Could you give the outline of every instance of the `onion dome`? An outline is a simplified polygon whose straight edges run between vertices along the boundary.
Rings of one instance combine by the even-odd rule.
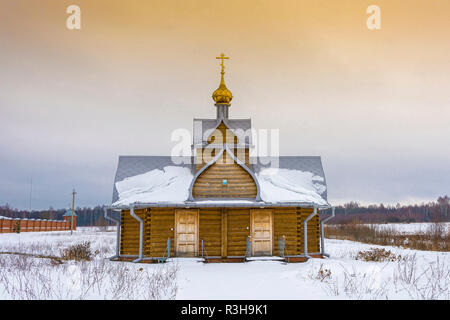
[[[226,87],[224,79],[225,70],[224,63],[224,59],[229,59],[229,57],[225,57],[223,53],[219,56],[221,57],[216,57],[216,59],[220,59],[222,60],[221,65],[221,81],[219,87],[213,92],[212,97],[216,104],[221,104],[230,105],[230,103],[233,97],[231,91]]]

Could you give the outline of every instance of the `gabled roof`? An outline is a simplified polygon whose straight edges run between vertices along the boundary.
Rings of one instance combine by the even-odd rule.
[[[189,188],[189,200],[192,201],[194,200],[193,193],[193,188],[196,181],[204,171],[208,170],[208,168],[215,164],[218,160],[218,159],[222,158],[223,154],[226,153],[232,158],[234,162],[249,174],[253,180],[257,188],[257,193],[255,199],[257,201],[261,201],[260,194],[260,189],[258,181],[253,171],[243,162],[236,157],[233,152],[226,144],[221,151],[218,152],[214,159],[213,159],[208,163],[203,166],[200,170],[198,170],[193,178]]]
[[[180,166],[189,168],[192,172],[194,170],[193,163],[193,157],[177,157],[174,162],[171,156],[119,156],[119,159],[114,182],[112,203],[118,201],[119,197],[116,186],[116,183],[125,179],[157,169],[161,170],[165,167],[170,166]]]
[[[202,145],[206,141],[209,136],[217,127],[223,120],[228,128],[238,137],[239,141],[244,141],[242,133],[250,129],[251,129],[251,119],[230,119],[220,118],[218,119],[194,119],[193,126],[193,142],[194,146]],[[248,145],[252,143],[251,134],[247,140]]]
[[[324,181],[317,181],[317,183],[322,185],[325,187],[324,192],[320,194],[326,201],[327,198],[326,180],[320,156],[281,156],[277,158],[275,157],[260,157],[257,163],[253,166],[254,172],[260,172],[262,169],[270,167],[270,163],[276,163],[278,158],[279,164],[279,168],[282,168],[292,170],[298,170],[306,172],[310,172],[317,176],[322,178]]]
[[[304,198],[306,199],[320,198],[321,206],[327,206],[327,190],[325,177],[320,157],[288,156],[282,156],[277,159],[273,157],[260,157],[250,168],[260,180],[264,180],[265,185],[269,184],[269,191],[277,190],[274,188],[285,188],[286,192],[284,196],[295,195],[295,192],[304,192],[307,196],[309,192],[315,196]],[[192,157],[180,157],[174,158],[175,162],[170,156],[120,156],[113,187],[113,195],[112,204],[116,203],[119,199],[119,195],[116,187],[116,183],[125,181],[125,179],[142,175],[156,169],[163,170],[167,167],[181,167],[188,168],[192,175],[195,176],[195,168]],[[152,202],[152,205],[159,206],[197,206],[201,205],[220,206],[264,205],[269,203],[265,201],[244,203],[235,199],[212,200],[190,201],[186,197],[186,201],[168,202]],[[314,190],[307,190],[302,186],[295,185],[296,175],[285,176],[290,171],[296,173],[305,174],[310,176],[312,185]],[[305,201],[298,201],[295,197],[292,199],[286,199],[275,204],[280,205],[312,206],[316,204],[311,200]],[[275,173],[274,180],[267,173],[270,168],[271,164],[277,164],[280,170],[278,177]],[[189,190],[189,184],[185,187]],[[271,202],[272,206],[276,203]]]

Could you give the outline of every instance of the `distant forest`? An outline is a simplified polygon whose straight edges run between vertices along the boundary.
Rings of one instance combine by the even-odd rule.
[[[446,195],[439,198],[433,202],[411,205],[402,205],[398,204],[394,206],[381,204],[375,205],[362,205],[357,202],[350,202],[335,208],[336,217],[328,222],[335,224],[357,221],[368,223],[401,223],[424,222],[450,222],[450,198]],[[15,218],[52,219],[61,220],[63,215],[67,209],[56,209],[50,208],[46,210],[32,211],[14,209],[7,204],[0,207],[0,216]],[[76,207],[75,212],[77,215],[77,226],[101,226],[112,225],[112,223],[104,219],[104,206],[97,206],[93,208],[83,207],[85,208]],[[108,214],[114,217],[118,217],[118,213],[110,211]],[[321,211],[321,214],[329,214],[331,210]]]
[[[46,210],[33,210],[33,211],[13,209],[7,204],[4,206],[0,206],[0,216],[4,216],[14,218],[43,219],[51,219],[62,220],[64,213],[69,209],[56,209],[50,208]],[[74,210],[77,216],[77,226],[100,226],[115,225],[104,218],[104,206],[97,206],[93,208],[86,207],[82,208],[78,207]],[[109,209],[108,215],[116,218],[120,215],[116,212],[113,212]]]
[[[381,204],[377,205],[362,205],[357,202],[350,202],[335,208],[336,217],[328,222],[331,224],[339,224],[356,221],[367,223],[402,223],[425,222],[450,222],[450,198],[446,195],[439,198],[433,202],[411,205],[385,205]],[[323,214],[329,214],[332,210],[325,210]]]

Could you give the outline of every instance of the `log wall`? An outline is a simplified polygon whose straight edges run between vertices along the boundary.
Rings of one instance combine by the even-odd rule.
[[[170,208],[155,208],[148,211],[147,225],[149,230],[149,235],[146,239],[146,249],[145,251],[148,256],[155,257],[169,256],[166,251],[167,245],[167,240],[171,238],[171,256],[174,256],[175,244],[174,245],[175,214],[175,210]]]
[[[123,255],[139,255],[139,244],[140,224],[135,218],[130,215],[130,210],[123,210],[121,216],[121,238],[120,253]],[[141,219],[145,219],[147,209],[135,209],[134,211],[136,215],[140,217]],[[145,234],[145,227],[144,229],[144,236]],[[146,236],[143,237],[146,239]]]
[[[276,256],[280,255],[278,248],[278,241],[279,237],[285,237],[285,244],[286,250],[284,254],[287,255],[298,255],[297,240],[297,208],[275,208],[273,211],[273,252]]]
[[[196,180],[193,187],[193,195],[195,199],[216,198],[256,198],[257,192],[257,186],[251,175],[243,168],[233,160],[227,152],[223,152],[223,157],[204,171]],[[227,184],[223,185],[223,180],[227,180]]]
[[[201,241],[203,240],[204,249],[205,249],[204,255],[218,257],[222,256],[222,217],[223,211],[219,208],[204,208],[199,210],[199,244],[200,242],[199,255],[202,255],[201,248]]]
[[[317,213],[312,219],[308,221],[307,225],[308,245],[308,253],[320,253],[320,231],[319,216]],[[298,254],[304,254],[304,221],[309,215],[313,213],[313,208],[302,208],[297,210],[297,246]]]
[[[201,239],[204,242],[205,256],[214,257],[246,256],[247,238],[250,234],[250,208],[202,208],[200,209],[191,209],[199,212],[199,242],[198,254],[202,256],[201,245]],[[171,257],[174,253],[175,208],[135,209],[136,214],[144,220],[144,255],[150,257],[158,257],[167,256],[167,239],[171,238]],[[267,209],[273,211],[273,254],[278,256],[278,238],[285,236],[285,255],[300,255],[304,253],[304,245],[303,222],[313,211],[313,209],[289,207],[290,208],[275,208]],[[123,210],[121,217],[122,224],[121,233],[121,255],[139,255],[139,222],[130,215],[129,210]],[[320,240],[319,219],[317,215],[308,222],[308,253],[320,253]]]
[[[244,208],[246,209],[227,209],[227,256],[245,256],[247,243],[247,238],[250,234],[250,209]]]
[[[207,140],[209,145],[215,145],[218,147],[216,149],[212,150],[208,148],[204,149],[200,148],[196,150],[196,171],[200,170],[203,166],[213,159],[215,156],[222,148],[225,143],[229,145],[236,145],[240,142],[235,134],[225,126],[223,120],[216,129],[212,133]],[[235,148],[234,155],[248,167],[249,165],[249,148],[239,149]]]

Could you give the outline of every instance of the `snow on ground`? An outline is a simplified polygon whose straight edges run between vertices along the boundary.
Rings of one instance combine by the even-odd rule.
[[[426,232],[430,227],[432,225],[429,223],[390,223],[388,224],[374,224],[375,227],[383,230],[384,229],[394,229],[394,230],[404,234],[413,234]],[[446,228],[447,233],[450,228],[450,222],[445,222],[441,224]]]
[[[427,288],[427,281],[424,276],[418,290],[400,279],[399,270],[409,271],[408,266],[397,262],[367,262],[354,260],[359,251],[383,247],[339,240],[330,240],[325,241],[326,251],[332,256],[327,259],[313,259],[305,263],[293,263],[287,264],[276,261],[256,261],[240,264],[204,264],[191,259],[177,259],[180,266],[179,280],[180,284],[178,299],[329,299],[418,299],[431,298],[450,299],[448,285],[450,285],[449,271],[450,253],[442,253],[407,250],[391,247],[384,247],[394,253],[411,258],[415,255],[417,266],[415,272],[417,276],[431,264],[436,264],[437,260],[446,273],[446,279],[441,279],[438,284],[447,292],[433,295],[432,288]],[[316,279],[321,269],[331,271],[331,278],[323,281]]]
[[[106,232],[104,228],[94,227],[78,227],[73,233],[73,237],[69,231],[35,232],[10,233],[0,234],[0,252],[5,251],[19,251],[25,253],[36,253],[38,248],[40,254],[49,255],[59,255],[61,250],[73,244],[85,241],[91,241],[93,250],[99,250],[105,252],[114,252],[110,250],[115,247],[115,227],[109,227]]]
[[[166,299],[173,298],[176,292],[175,269],[173,265],[156,265],[149,268],[145,265],[135,264],[124,262],[112,262],[107,259],[115,253],[115,230],[105,231],[99,228],[78,228],[72,235],[67,231],[0,234],[0,299],[29,300],[35,300],[48,299],[52,300],[83,299]],[[65,248],[90,240],[92,251],[95,256],[93,260],[80,262],[66,261],[61,265],[55,259],[13,254],[3,254],[9,252],[17,252],[50,256],[59,256]]]
[[[325,239],[325,249],[331,256],[327,259],[313,259],[305,263],[284,263],[277,261],[255,261],[244,263],[201,263],[199,259],[175,258],[164,264],[135,264],[127,262],[112,262],[106,259],[115,253],[115,232],[92,228],[80,228],[70,237],[70,231],[11,234],[0,234],[0,251],[16,251],[58,255],[63,248],[82,241],[92,241],[92,248],[100,251],[94,261],[81,263],[69,262],[59,266],[52,265],[44,259],[32,258],[14,258],[10,255],[0,255],[0,299],[153,299],[165,299],[173,297],[176,291],[176,299],[450,299],[450,253],[418,251],[393,247],[384,247],[347,241]],[[399,262],[366,262],[354,259],[359,251],[376,247],[388,249],[407,260]],[[20,285],[28,289],[17,289]],[[160,276],[151,278],[155,274]]]

